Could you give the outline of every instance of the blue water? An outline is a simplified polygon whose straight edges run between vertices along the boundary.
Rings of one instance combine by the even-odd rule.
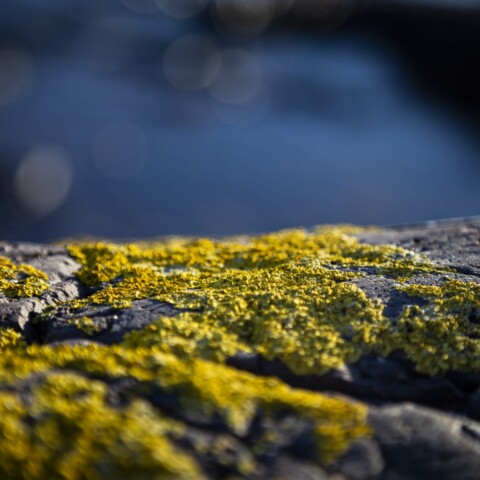
[[[480,214],[480,141],[461,115],[417,90],[413,78],[392,47],[358,32],[341,31],[328,36],[297,32],[271,32],[247,42],[230,41],[196,22],[171,20],[160,16],[134,14],[115,2],[102,2],[103,9],[84,2],[66,13],[60,2],[7,1],[0,9],[0,46],[25,51],[32,60],[30,86],[19,100],[0,107],[0,171],[4,183],[0,206],[0,238],[39,241],[78,235],[118,237],[150,237],[167,234],[231,234],[328,223],[388,224]],[[240,105],[227,105],[205,91],[191,93],[176,89],[161,74],[164,51],[174,40],[191,33],[205,35],[218,49],[238,47],[255,60],[261,83],[252,99]],[[71,187],[61,204],[49,212],[35,213],[26,208],[12,191],[16,173],[31,148],[58,145],[66,151],[72,173]],[[105,173],[92,152],[100,131],[121,121],[140,130],[147,145],[132,173],[122,179]],[[66,18],[74,19],[65,27]]]

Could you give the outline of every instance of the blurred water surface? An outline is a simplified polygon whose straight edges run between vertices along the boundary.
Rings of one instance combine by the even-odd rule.
[[[478,214],[480,202],[480,146],[476,127],[457,110],[419,90],[402,56],[390,43],[365,28],[342,27],[328,33],[285,26],[267,29],[262,16],[239,26],[259,31],[230,31],[209,16],[207,1],[196,0],[184,3],[147,0],[97,1],[3,0],[0,13],[0,238],[42,241],[66,236],[147,237],[169,234],[230,234],[327,223],[387,224]]]

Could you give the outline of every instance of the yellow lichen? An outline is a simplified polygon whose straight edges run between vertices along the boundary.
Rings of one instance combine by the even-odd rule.
[[[420,255],[391,245],[367,245],[356,240],[360,229],[325,227],[311,232],[292,230],[256,237],[242,237],[223,240],[171,238],[162,242],[129,244],[94,243],[69,245],[69,252],[82,266],[77,276],[94,291],[88,298],[58,305],[77,315],[76,309],[94,305],[109,305],[119,309],[131,307],[133,301],[149,298],[168,303],[180,311],[176,317],[161,317],[142,330],[129,333],[120,344],[111,346],[91,345],[27,346],[18,332],[0,328],[0,385],[18,386],[33,375],[46,375],[27,397],[0,389],[0,477],[33,480],[44,478],[201,478],[202,473],[190,454],[175,445],[187,424],[165,420],[160,409],[151,407],[134,394],[123,407],[114,407],[106,401],[107,383],[115,379],[132,378],[147,389],[153,385],[178,399],[183,410],[222,420],[235,437],[242,438],[258,414],[273,421],[288,412],[312,424],[320,462],[326,464],[338,457],[353,441],[371,432],[366,421],[367,409],[364,405],[328,395],[295,389],[276,379],[260,377],[225,366],[224,361],[239,352],[250,352],[271,360],[278,359],[298,374],[320,374],[371,353],[385,355],[402,349],[422,373],[437,374],[454,368],[480,372],[480,327],[469,319],[480,311],[480,285],[451,279],[451,270],[436,265]],[[426,300],[425,306],[407,305],[396,318],[386,318],[383,303],[370,299],[355,282],[366,274],[392,279],[397,289]],[[11,296],[39,295],[47,286],[46,276],[34,268],[0,259],[0,290]],[[99,330],[94,321],[80,313],[69,322],[91,335]],[[198,451],[207,447],[219,457],[231,447],[229,437],[218,438],[207,446],[198,444]],[[246,474],[255,470],[255,456],[246,456],[237,467]],[[275,434],[267,432],[253,451],[268,447]],[[415,277],[431,278],[437,286],[419,285]]]
[[[0,256],[0,291],[9,297],[28,297],[40,295],[48,289],[48,276],[43,272],[27,264],[17,264],[5,257]]]
[[[383,315],[384,304],[369,298],[353,281],[367,274],[389,276],[401,283],[416,274],[449,273],[448,269],[438,267],[417,254],[391,245],[370,245],[359,242],[353,235],[359,229],[324,227],[311,233],[301,230],[290,230],[258,237],[220,240],[199,239],[192,240],[175,238],[153,244],[91,244],[70,246],[69,251],[82,265],[79,275],[82,280],[100,288],[89,298],[74,302],[74,308],[92,304],[107,304],[127,309],[135,299],[151,298],[170,303],[176,308],[186,310],[174,319],[161,318],[145,329],[127,336],[123,345],[132,347],[158,345],[162,350],[187,358],[194,356],[220,362],[240,351],[258,353],[269,359],[279,359],[297,374],[315,373],[319,374],[353,361],[370,352],[388,354],[385,337],[391,330],[390,322]]]
[[[0,328],[0,353],[8,349],[15,350],[13,349],[21,348],[27,346],[21,334],[12,329],[8,328]]]
[[[163,418],[145,402],[137,400],[124,409],[111,408],[105,403],[106,387],[103,383],[81,377],[72,373],[50,373],[46,379],[33,389],[29,405],[22,401],[20,397],[10,392],[0,392],[0,475],[1,479],[32,480],[43,479],[92,480],[108,478],[123,479],[196,479],[204,478],[195,463],[190,457],[174,447],[170,439],[181,434],[182,426],[171,420]]]
[[[480,312],[480,284],[472,282],[463,282],[456,280],[448,280],[439,286],[429,286],[414,284],[402,287],[403,291],[412,296],[423,297],[429,301],[423,306],[410,306],[406,308],[384,340],[386,346],[389,350],[400,347],[414,362],[418,371],[433,375],[438,374],[451,370],[463,370],[471,372],[480,372],[480,324],[470,321],[471,316],[477,317]]]
[[[74,326],[88,335],[91,336],[101,331],[101,328],[96,325],[92,319],[86,316],[82,316],[84,317],[70,319],[68,322],[69,324]]]
[[[133,377],[144,382],[152,382],[164,389],[177,395],[186,410],[221,417],[233,432],[241,436],[245,434],[251,421],[258,412],[273,416],[278,412],[287,410],[313,422],[319,451],[319,458],[324,462],[329,462],[345,450],[351,442],[358,438],[369,434],[370,430],[366,422],[367,409],[363,405],[326,395],[294,389],[273,378],[263,378],[216,363],[200,360],[183,360],[173,355],[163,353],[158,347],[127,349],[122,346],[33,346],[27,347],[21,356],[16,351],[6,351],[0,358],[0,382],[17,382],[33,374],[55,370],[73,371],[103,379]],[[56,406],[55,377],[49,394],[52,408]],[[141,434],[131,433],[141,445],[144,441]],[[76,417],[76,421],[90,422],[89,418]],[[76,400],[71,402],[71,409],[77,408]],[[105,415],[120,415],[113,410],[113,414],[105,411]],[[96,390],[102,385],[94,383]],[[132,430],[136,429],[135,425],[128,425]],[[84,427],[95,429],[92,425]],[[47,397],[42,397],[47,404]],[[30,408],[28,414],[33,414]]]

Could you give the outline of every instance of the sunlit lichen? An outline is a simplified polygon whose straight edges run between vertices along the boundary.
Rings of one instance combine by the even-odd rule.
[[[30,346],[20,355],[13,350],[7,351],[0,357],[0,382],[17,382],[32,375],[53,370],[75,371],[102,379],[132,377],[144,382],[152,382],[164,389],[177,395],[186,410],[222,418],[235,434],[241,436],[245,434],[255,415],[260,411],[273,416],[278,412],[289,411],[314,422],[316,439],[320,459],[324,462],[329,462],[345,450],[352,441],[371,432],[366,423],[367,408],[360,404],[321,394],[293,389],[276,379],[259,377],[216,363],[200,360],[183,360],[173,355],[165,354],[155,347],[148,348],[126,349],[122,346]],[[50,380],[51,409],[57,405],[56,376]],[[142,446],[143,440],[142,435],[135,433],[134,415],[131,420],[132,435]],[[96,417],[77,417],[71,421],[90,422],[95,423]],[[115,415],[121,424],[121,414],[115,411],[109,413],[108,408],[104,406],[106,416]],[[93,382],[91,389],[100,389],[103,396],[102,384]],[[22,415],[32,415],[31,409],[24,410]],[[43,405],[48,404],[47,397],[42,397]],[[77,401],[72,402],[71,408],[75,411]],[[93,425],[78,428],[95,429]],[[79,383],[86,388],[87,382]]]
[[[0,392],[0,478],[5,479],[27,480],[46,479],[91,480],[108,478],[123,479],[187,479],[196,480],[203,477],[193,459],[176,448],[169,438],[180,435],[182,431],[181,425],[168,419],[163,418],[145,402],[137,400],[122,409],[111,408],[106,403],[106,387],[103,383],[82,377],[72,373],[51,373],[33,389],[28,404],[13,392]]]
[[[68,322],[69,324],[74,326],[88,335],[91,336],[97,333],[101,330],[95,323],[91,318],[84,316],[83,317],[70,319]]]
[[[358,241],[353,235],[359,229],[323,227],[311,233],[301,230],[292,230],[251,238],[228,239],[223,241],[175,239],[153,244],[132,244],[128,245],[102,244],[73,245],[69,247],[70,252],[82,265],[79,275],[82,280],[100,288],[88,298],[74,303],[75,308],[90,304],[107,304],[122,308],[129,307],[134,299],[151,298],[170,303],[177,308],[187,310],[174,319],[161,318],[145,329],[128,335],[123,345],[132,347],[158,345],[164,350],[186,358],[193,356],[221,361],[240,351],[258,353],[268,359],[279,359],[297,374],[315,373],[319,374],[353,361],[370,352],[389,354],[396,346],[386,338],[392,331],[392,324],[383,314],[384,305],[380,301],[370,299],[353,281],[367,274],[391,277],[401,284],[414,275],[448,273],[449,269],[436,266],[423,256],[391,245],[369,245]]]
[[[5,257],[0,256],[0,292],[9,297],[28,297],[40,295],[48,289],[48,276],[43,272],[27,264],[17,264]]]
[[[397,320],[394,326],[385,338],[384,342],[390,350],[399,346],[414,362],[418,371],[433,375],[442,373],[449,370],[465,370],[471,372],[480,372],[480,322],[478,316],[480,312],[480,284],[472,282],[463,282],[456,280],[448,280],[439,286],[430,286],[414,284],[403,286],[402,290],[412,296],[423,297],[429,301],[423,306],[408,306]]]
[[[18,331],[0,328],[0,478],[34,480],[45,478],[79,479],[88,478],[201,478],[202,472],[194,454],[179,441],[189,425],[185,418],[172,422],[164,418],[161,407],[140,400],[141,392],[135,392],[120,406],[107,402],[108,382],[131,378],[145,389],[154,387],[178,400],[181,410],[221,421],[235,439],[243,439],[256,415],[275,421],[287,412],[311,423],[320,464],[332,462],[357,439],[370,433],[365,405],[326,395],[292,388],[277,379],[260,377],[225,366],[225,361],[239,352],[249,352],[286,364],[295,374],[321,374],[372,353],[384,356],[401,349],[421,372],[433,375],[453,369],[480,372],[480,283],[457,281],[451,271],[415,253],[390,245],[369,245],[356,240],[360,229],[323,227],[312,232],[292,230],[256,237],[241,237],[222,240],[172,238],[161,242],[128,244],[98,243],[69,245],[68,251],[82,265],[77,275],[94,292],[86,298],[56,305],[75,315],[67,322],[91,336],[101,330],[94,319],[82,316],[81,307],[108,305],[118,309],[130,308],[135,300],[153,299],[170,304],[181,312],[175,317],[160,317],[142,330],[129,332],[119,345],[27,345]],[[7,296],[19,297],[40,294],[48,287],[45,273],[0,257],[0,290]],[[393,287],[413,298],[423,297],[425,304],[407,303],[393,319],[385,316],[385,304],[368,296],[358,285],[365,275],[389,279]],[[237,466],[246,476],[257,468],[254,452],[267,448],[273,434],[267,432]],[[194,450],[209,449],[221,457],[230,447],[231,437],[219,437],[202,445],[200,439]],[[25,381],[32,383],[28,396],[19,394]]]
[[[12,350],[18,349],[26,346],[26,343],[23,338],[21,334],[12,329],[8,328],[0,328],[0,354],[5,350],[9,349]]]

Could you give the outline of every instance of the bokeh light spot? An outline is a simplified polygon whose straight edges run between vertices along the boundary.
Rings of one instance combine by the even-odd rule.
[[[216,19],[221,26],[230,31],[246,35],[257,34],[266,29],[273,19],[276,13],[275,4],[275,0],[216,0],[214,7],[214,14]]]
[[[209,89],[210,93],[214,99],[227,104],[235,105],[239,105],[247,103],[255,97],[259,91],[262,85],[262,72],[260,66],[254,56],[245,50],[237,49],[226,49],[221,52],[221,67],[215,81]]]
[[[220,66],[220,57],[217,49],[210,40],[205,37],[194,35],[181,38],[170,45],[165,52],[163,60],[163,72],[166,79],[174,86],[182,90],[191,91],[199,91],[208,87],[215,79],[218,73]]]
[[[66,151],[58,146],[41,146],[30,150],[23,159],[16,172],[14,180],[14,190],[16,198],[23,207],[35,214],[44,215],[51,213],[62,205],[66,199],[72,185],[73,173],[70,160]]]

